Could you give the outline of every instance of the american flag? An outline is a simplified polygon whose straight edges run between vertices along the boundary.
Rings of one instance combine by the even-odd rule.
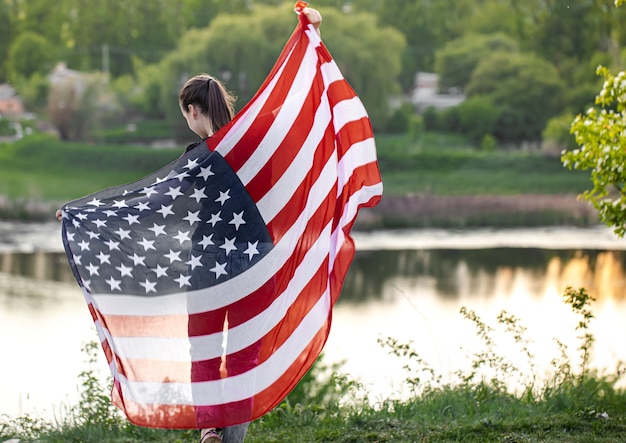
[[[381,198],[382,188],[371,125],[363,105],[345,79],[304,14],[275,65],[255,96],[228,125],[160,170],[132,184],[104,190],[63,206],[63,239],[69,263],[84,294],[113,377],[112,400],[133,423],[143,426],[169,428],[197,428],[229,426],[258,418],[280,403],[318,358],[328,336],[332,311],[355,251],[350,232],[360,206],[374,206]]]

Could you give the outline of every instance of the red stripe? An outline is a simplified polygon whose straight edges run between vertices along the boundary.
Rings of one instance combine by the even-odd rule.
[[[320,91],[315,89],[323,87],[320,83],[316,81],[304,102],[303,106],[284,138],[276,148],[268,162],[263,166],[257,174],[246,186],[246,188],[254,200],[258,202],[271,188],[283,174],[291,164],[298,153],[298,147],[302,146],[309,134],[314,122],[315,111],[320,104],[321,98]]]
[[[312,186],[318,178],[323,168],[333,153],[332,149],[328,149],[328,143],[329,137],[332,141],[332,128],[329,124],[323,138],[316,150],[313,162],[308,172],[289,200],[273,219],[267,225],[268,230],[275,244],[278,243],[306,208],[308,198]],[[336,195],[336,187],[332,187],[328,195]],[[332,204],[328,198],[324,200],[321,206]]]

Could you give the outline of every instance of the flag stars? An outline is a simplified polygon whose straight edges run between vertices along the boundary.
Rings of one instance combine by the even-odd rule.
[[[168,254],[163,255],[170,260],[170,264],[174,262],[175,261],[182,261],[180,257],[181,252],[179,251],[174,251],[170,249]]]
[[[117,212],[109,209],[104,211],[103,210],[103,214],[107,216],[107,218],[117,216]]]
[[[210,269],[210,271],[215,273],[215,279],[217,280],[220,276],[221,275],[228,275],[228,274],[225,269],[227,264],[226,262],[224,263],[219,263],[217,261],[214,267]]]
[[[182,232],[179,230],[177,235],[172,237],[180,241],[181,246],[185,241],[190,241],[191,239],[189,235],[189,231]]]
[[[119,247],[120,242],[115,241],[111,239],[103,243],[109,248],[109,251],[118,250],[118,251],[120,250]]]
[[[204,192],[206,188],[206,187],[200,188],[202,189],[195,188],[193,194],[189,196],[191,197],[189,198],[194,198],[196,201],[196,203],[199,203],[201,199],[206,198],[207,198],[207,196]]]
[[[97,228],[107,227],[106,226],[107,222],[108,221],[104,220],[97,219],[93,221]]]
[[[201,221],[201,220],[198,216],[198,215],[200,211],[196,211],[194,212],[188,211],[188,212],[187,216],[182,219],[185,220],[189,222],[190,226],[197,222]]]
[[[191,277],[192,276],[187,275],[187,276],[180,274],[178,278],[174,279],[173,280],[177,282],[179,284],[179,288],[184,288],[182,287],[187,286],[191,287],[192,286],[190,281]]]
[[[100,199],[97,199],[95,198],[90,201],[86,203],[89,205],[95,206],[97,207],[99,207],[105,204],[103,203],[102,203]]]
[[[203,239],[197,244],[201,245],[205,250],[208,246],[213,245],[214,245],[214,241],[213,243],[212,238],[214,234],[213,233],[208,236],[207,235],[203,235]]]
[[[190,175],[186,172],[182,172],[174,176],[174,178],[177,178],[181,183],[183,179],[189,177]]]
[[[231,239],[225,238],[225,240],[224,244],[220,246],[220,248],[225,250],[227,256],[232,251],[237,249],[236,245],[235,247],[236,236]]]
[[[155,212],[161,213],[164,219],[169,215],[174,215],[174,213],[172,210],[172,205],[161,205],[161,208]]]
[[[224,203],[230,198],[229,192],[230,194],[230,189],[227,189],[225,192],[221,191],[219,196],[215,201],[215,202],[219,202],[223,207]]]
[[[121,228],[120,228],[116,231],[112,231],[116,234],[117,234],[121,241],[122,240],[127,239],[131,239],[130,232],[129,230],[125,230]]]
[[[79,255],[73,254],[73,260],[76,265],[81,265],[81,255]]]
[[[77,213],[76,215],[76,219],[77,218],[82,221],[88,218],[87,214],[81,213]]]
[[[152,250],[156,250],[156,248],[154,246],[155,241],[153,240],[148,240],[144,238],[143,237],[142,241],[138,242],[139,245],[143,246],[143,247],[145,251]]]
[[[128,257],[133,261],[133,262],[135,266],[140,265],[145,266],[144,260],[145,262],[145,257],[143,256],[139,256],[135,253],[133,253],[133,255]]]
[[[166,233],[164,229],[165,227],[165,225],[158,225],[155,223],[153,223],[153,227],[149,228],[148,229],[154,232],[155,237],[157,237],[160,235],[166,235]]]
[[[152,194],[158,194],[158,193],[153,187],[149,186],[142,189],[141,192],[146,195],[145,196],[149,198]]]
[[[139,282],[139,286],[140,285],[145,288],[145,293],[156,292],[156,282],[152,282],[150,281],[146,278],[147,279],[143,282]]]
[[[245,249],[244,254],[246,254],[249,256],[249,260],[252,260],[253,257],[259,253],[258,249],[257,249],[259,241],[258,240],[253,243],[249,242],[248,241],[248,246],[246,250]]]
[[[100,234],[92,231],[88,231],[87,234],[88,235],[90,239],[98,239],[100,236]]]
[[[81,250],[82,251],[89,250],[89,243],[84,240],[82,240],[82,241],[78,243],[78,245]]]
[[[86,266],[86,268],[90,275],[91,276],[95,275],[99,275],[99,266],[97,266],[93,264],[90,262],[88,266]]]
[[[164,194],[167,195],[171,197],[173,201],[176,197],[184,195],[182,192],[180,192],[181,187],[179,186],[175,188],[171,187],[169,187],[169,191]]]
[[[192,255],[190,260],[185,263],[189,265],[190,265],[192,271],[195,270],[196,267],[203,267],[203,266],[200,260],[201,260],[202,256],[196,256]]]
[[[73,227],[77,229],[78,227],[79,229],[81,225],[79,220],[75,219],[72,220]]]
[[[125,265],[122,263],[121,262],[120,266],[114,268],[120,272],[121,276],[122,277],[126,276],[131,278],[133,277],[132,272],[133,268]]]
[[[122,218],[125,220],[129,223],[129,227],[130,226],[136,223],[137,224],[139,224],[139,220],[138,222],[139,217],[140,216],[136,215],[127,214],[127,216]]]
[[[187,164],[184,166],[183,167],[189,170],[190,170],[198,166],[198,160],[197,158],[192,160],[190,159],[187,160]]]
[[[219,211],[216,213],[211,215],[211,218],[206,222],[209,223],[212,225],[213,228],[219,221],[222,221],[222,218],[220,217],[221,213],[221,211]]]
[[[109,254],[105,254],[101,251],[96,257],[100,262],[101,265],[107,263],[107,264],[111,264],[109,260],[110,256]]]
[[[112,206],[119,209],[122,208],[127,208],[128,206],[125,200],[114,200],[114,204],[113,202]]]
[[[139,202],[138,204],[133,207],[140,212],[141,212],[145,210],[150,210],[150,206],[145,202]]]
[[[209,176],[212,176],[216,174],[213,172],[212,171],[212,165],[207,166],[209,167],[201,167],[200,170],[201,171],[198,175],[198,177],[202,177],[205,181],[207,181]]]
[[[117,280],[112,277],[109,278],[109,279],[105,281],[110,287],[111,292],[112,291],[116,290],[121,291],[121,286],[120,288],[121,280]]]
[[[158,266],[154,269],[157,278],[164,277],[168,276],[167,275],[167,270],[168,268],[163,267],[159,265],[156,265]]]
[[[238,231],[238,230],[241,225],[246,223],[244,219],[243,220],[243,215],[244,211],[239,212],[241,213],[233,213],[233,219],[228,223],[235,226],[235,230]]]

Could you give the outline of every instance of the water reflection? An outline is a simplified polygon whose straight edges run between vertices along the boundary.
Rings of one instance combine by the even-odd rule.
[[[403,286],[433,285],[439,296],[446,299],[455,300],[473,295],[483,297],[496,296],[498,292],[511,293],[516,279],[523,278],[529,289],[528,295],[532,297],[542,296],[548,288],[563,288],[567,286],[584,287],[597,298],[614,298],[623,299],[626,295],[626,251],[570,250],[552,250],[533,248],[492,248],[468,250],[438,249],[432,250],[396,250],[364,251],[357,253],[344,285],[341,301],[347,303],[360,303],[394,296],[394,292],[387,289],[401,280]]]

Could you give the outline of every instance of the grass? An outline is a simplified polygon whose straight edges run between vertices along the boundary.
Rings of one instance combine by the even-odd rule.
[[[574,361],[567,357],[567,348],[557,340],[560,350],[552,362],[552,370],[543,383],[534,369],[532,345],[525,337],[525,328],[514,315],[504,312],[499,315],[495,326],[489,325],[474,312],[463,308],[461,314],[474,325],[484,349],[470,356],[470,369],[456,371],[456,382],[442,383],[441,378],[419,355],[412,343],[400,343],[392,338],[381,340],[381,344],[397,357],[407,372],[406,382],[412,387],[413,395],[407,400],[386,400],[372,405],[360,384],[337,373],[337,367],[325,368],[317,364],[280,406],[251,424],[246,442],[430,442],[507,443],[558,442],[581,443],[622,442],[626,433],[626,392],[617,386],[624,380],[621,364],[614,374],[599,374],[588,366],[595,337],[588,331],[593,317],[591,306],[593,300],[584,289],[566,288],[563,300],[579,318],[575,333],[578,339],[577,357]],[[83,390],[81,402],[53,424],[31,417],[0,421],[0,441],[17,437],[21,443],[34,442],[196,442],[199,432],[192,430],[177,431],[140,428],[129,424],[111,407],[105,387],[87,370],[81,374]],[[496,327],[504,330],[522,355],[527,358],[530,370],[523,371],[500,356],[493,337]],[[92,343],[85,350],[94,363],[97,345]],[[512,380],[524,381],[514,390],[508,388]]]
[[[437,195],[503,194],[540,193],[580,193],[589,186],[589,174],[563,168],[558,158],[545,156],[539,152],[507,151],[481,152],[471,147],[457,137],[439,134],[427,134],[415,142],[410,142],[406,136],[377,136],[378,156],[386,194],[401,195],[408,193],[431,193]],[[133,181],[155,171],[181,154],[183,148],[155,149],[147,147],[111,144],[87,144],[60,141],[48,136],[33,135],[14,143],[0,144],[0,195],[15,200],[67,201],[90,193],[100,189]]]
[[[437,195],[470,195],[477,194],[500,195],[523,194],[580,194],[591,185],[589,173],[584,171],[570,171],[563,167],[559,157],[550,156],[538,151],[499,151],[487,152],[478,150],[455,137],[438,134],[427,134],[415,142],[409,142],[406,136],[377,136],[378,157],[386,193],[393,195],[402,195],[412,193],[429,193]]]

